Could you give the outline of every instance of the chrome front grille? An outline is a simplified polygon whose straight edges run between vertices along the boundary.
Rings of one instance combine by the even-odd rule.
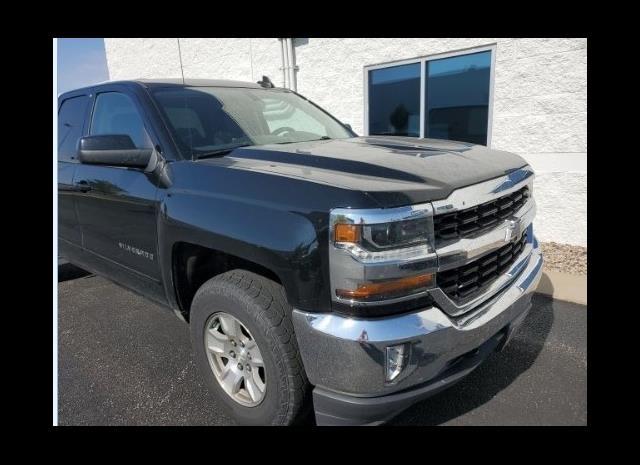
[[[496,250],[462,266],[437,273],[437,285],[453,301],[458,302],[472,299],[481,293],[492,283],[508,270],[521,253],[527,240],[527,232],[524,230],[520,238]]]
[[[454,212],[434,215],[434,232],[437,248],[449,242],[481,233],[494,227],[506,219],[514,215],[527,201],[530,195],[528,187],[524,187],[512,193],[467,209],[458,210]]]

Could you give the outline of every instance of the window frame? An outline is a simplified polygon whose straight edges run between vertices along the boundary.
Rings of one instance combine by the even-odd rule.
[[[487,147],[491,147],[493,119],[494,87],[495,70],[496,48],[497,43],[474,47],[448,52],[428,55],[415,58],[399,60],[371,65],[365,65],[363,69],[364,73],[364,121],[363,128],[365,137],[370,135],[369,120],[369,72],[375,70],[388,68],[403,65],[420,63],[420,117],[419,138],[425,138],[426,108],[426,63],[430,61],[467,55],[488,51],[491,53],[490,58],[489,95],[487,122]]]

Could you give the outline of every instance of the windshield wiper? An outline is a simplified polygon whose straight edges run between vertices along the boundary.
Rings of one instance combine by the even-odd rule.
[[[254,144],[245,143],[243,144],[237,144],[220,148],[212,151],[201,154],[196,155],[196,159],[208,158],[212,157],[221,156],[225,155],[234,150],[238,148],[251,146]]]
[[[317,139],[303,140],[296,140],[280,142],[276,142],[273,144],[280,145],[289,144],[300,143],[316,141],[325,140],[332,140],[332,138],[328,136],[323,136]]]

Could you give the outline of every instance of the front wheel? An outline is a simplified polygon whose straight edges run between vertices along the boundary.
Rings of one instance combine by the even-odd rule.
[[[304,418],[310,409],[309,386],[300,356],[290,316],[291,309],[287,302],[282,286],[257,274],[242,270],[232,270],[210,279],[201,286],[193,300],[190,319],[191,337],[196,363],[204,376],[206,384],[223,404],[230,415],[240,424],[253,425],[288,425]]]

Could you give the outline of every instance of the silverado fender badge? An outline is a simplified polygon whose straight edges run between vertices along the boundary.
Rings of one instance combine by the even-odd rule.
[[[128,252],[136,255],[141,256],[147,259],[152,260],[154,259],[154,254],[143,250],[121,242],[118,242],[118,247]]]

